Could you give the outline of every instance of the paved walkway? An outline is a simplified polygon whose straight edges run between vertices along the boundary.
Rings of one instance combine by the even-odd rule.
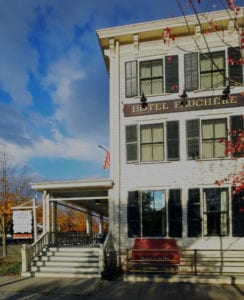
[[[51,300],[63,299],[70,300],[76,299],[83,300],[127,300],[131,299],[136,300],[160,300],[164,299],[177,300],[244,300],[244,285],[240,284],[229,285],[221,284],[205,284],[187,283],[131,282],[126,282],[121,278],[111,281],[106,281],[99,279],[76,279],[38,278],[25,278],[17,276],[15,277],[0,277],[0,299],[18,300]]]

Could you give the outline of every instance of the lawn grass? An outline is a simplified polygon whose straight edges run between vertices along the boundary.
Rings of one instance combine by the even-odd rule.
[[[21,255],[20,251],[21,245],[9,245],[7,246],[7,250],[8,254],[6,258],[3,258],[2,255],[2,244],[0,247],[0,276],[6,276],[15,275],[19,275],[21,272]]]

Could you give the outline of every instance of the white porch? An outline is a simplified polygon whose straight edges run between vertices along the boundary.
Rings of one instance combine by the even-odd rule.
[[[74,262],[75,268],[63,269],[67,276],[67,270],[70,270],[69,277],[86,277],[88,276],[93,277],[101,276],[101,274],[108,266],[108,256],[114,251],[113,246],[113,240],[108,228],[105,239],[100,239],[103,233],[103,221],[109,217],[109,192],[113,185],[113,181],[109,179],[104,180],[83,180],[67,181],[49,182],[31,183],[32,189],[42,193],[43,217],[43,233],[31,246],[23,245],[22,252],[22,276],[45,276],[45,270],[57,270],[49,272],[49,276],[62,276],[60,271],[66,264],[68,268],[70,264],[66,256],[72,256],[73,250],[79,258]],[[57,206],[63,206],[74,209],[86,214],[86,232],[59,232],[57,225]],[[87,262],[83,262],[86,255],[91,252],[96,253],[97,265],[95,274],[87,274]],[[92,232],[92,216],[96,216],[99,221],[99,233]],[[62,259],[57,258],[62,251]],[[59,263],[55,262],[55,268],[53,261],[58,259]],[[92,258],[87,256],[88,260]],[[66,225],[68,230],[69,224]],[[82,248],[84,250],[77,250]]]

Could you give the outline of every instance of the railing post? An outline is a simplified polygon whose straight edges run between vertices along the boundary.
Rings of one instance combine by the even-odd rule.
[[[31,257],[31,252],[30,245],[23,244],[21,249],[22,265],[22,276],[27,276],[27,275],[29,276],[30,274],[26,274],[30,271]]]
[[[194,275],[197,275],[197,249],[194,249]]]

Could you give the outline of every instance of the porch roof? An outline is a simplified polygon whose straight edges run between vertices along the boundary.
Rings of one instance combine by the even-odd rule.
[[[40,182],[32,183],[30,184],[32,189],[37,191],[42,192],[46,191],[49,195],[49,201],[56,201],[61,203],[65,202],[77,206],[85,208],[86,210],[90,210],[104,216],[108,216],[108,200],[109,196],[108,191],[112,188],[114,184],[113,180],[109,179],[96,179],[92,180],[83,180],[61,181]]]

